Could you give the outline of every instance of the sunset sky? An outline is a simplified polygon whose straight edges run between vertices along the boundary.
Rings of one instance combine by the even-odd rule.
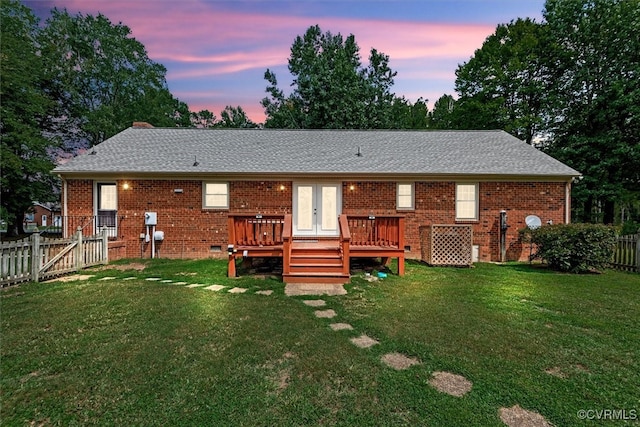
[[[266,96],[264,74],[267,67],[276,73],[280,88],[287,90],[292,80],[286,66],[295,36],[303,35],[310,26],[318,24],[323,32],[341,33],[344,37],[353,34],[360,49],[361,59],[365,64],[371,47],[390,56],[390,67],[397,72],[393,92],[414,102],[421,97],[429,101],[429,108],[443,94],[454,94],[455,71],[458,65],[467,61],[499,24],[526,17],[541,21],[544,0],[302,0],[295,1],[156,0],[23,0],[44,21],[52,8],[67,9],[70,14],[103,14],[115,24],[122,23],[131,29],[133,37],[145,45],[150,58],[166,67],[169,88],[173,95],[187,103],[192,111],[208,109],[219,118],[220,112],[226,105],[241,106],[254,122],[264,122],[264,113],[259,101]]]

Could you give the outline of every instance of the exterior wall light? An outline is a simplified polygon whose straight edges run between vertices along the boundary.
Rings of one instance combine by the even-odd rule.
[[[123,190],[129,190],[130,188],[130,186],[128,182],[124,182],[122,186]]]

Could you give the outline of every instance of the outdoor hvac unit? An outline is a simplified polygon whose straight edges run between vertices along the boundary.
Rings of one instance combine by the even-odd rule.
[[[456,224],[454,225],[438,225],[424,226],[420,227],[420,233],[422,260],[430,265],[453,266],[471,266],[473,262],[473,238],[472,225],[464,225]]]

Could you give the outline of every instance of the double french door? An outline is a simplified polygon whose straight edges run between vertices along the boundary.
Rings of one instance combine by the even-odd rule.
[[[337,183],[294,183],[293,188],[293,236],[338,236],[339,232],[338,217],[341,212],[341,184]]]

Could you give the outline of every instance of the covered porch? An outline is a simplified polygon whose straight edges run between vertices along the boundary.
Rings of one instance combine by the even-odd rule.
[[[347,283],[350,278],[350,258],[381,258],[384,264],[397,257],[398,275],[404,275],[404,216],[374,216],[341,214],[338,218],[339,232],[337,236],[314,237],[310,236],[293,236],[292,214],[277,215],[267,214],[248,215],[244,214],[233,214],[228,217],[229,240],[228,247],[228,277],[236,277],[236,260],[246,258],[281,257],[283,266],[283,282],[288,283]]]

